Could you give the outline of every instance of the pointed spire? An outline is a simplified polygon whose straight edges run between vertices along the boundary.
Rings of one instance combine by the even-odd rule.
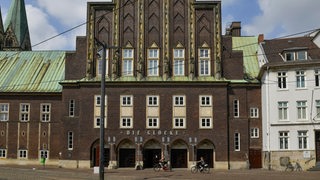
[[[12,0],[12,2],[6,18],[6,20],[4,24],[4,30],[5,34],[4,47],[5,50],[24,50],[26,51],[31,50],[31,44],[29,31],[27,18],[24,0]]]
[[[4,42],[4,32],[3,23],[2,19],[1,6],[0,7],[0,52],[3,48]]]

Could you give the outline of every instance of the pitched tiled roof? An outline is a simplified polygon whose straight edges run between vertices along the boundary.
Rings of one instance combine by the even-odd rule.
[[[37,92],[44,93],[61,92],[63,87],[58,83],[64,79],[65,75],[65,61],[66,51],[0,51],[0,92]]]

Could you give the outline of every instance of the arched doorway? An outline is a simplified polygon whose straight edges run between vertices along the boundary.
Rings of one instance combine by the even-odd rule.
[[[125,140],[123,140],[119,145],[119,157],[118,155],[119,161],[119,167],[135,167],[135,144],[131,141],[127,139]]]
[[[100,143],[99,139],[95,141],[94,141],[91,146],[90,151],[90,163],[91,167],[98,166],[100,165]],[[105,147],[104,150],[104,166],[108,168],[110,156],[110,149]]]
[[[147,141],[144,146],[143,153],[143,164],[144,168],[151,168],[155,165],[154,164],[158,162],[160,157],[161,157],[161,146],[160,142],[153,139],[148,141]]]
[[[182,140],[178,140],[174,142],[173,141],[171,148],[171,162],[172,168],[187,168],[188,166],[188,162],[187,164],[188,159],[187,157],[188,151],[188,147],[186,143]]]
[[[203,157],[205,161],[209,166],[211,168],[215,167],[214,166],[214,145],[211,141],[207,140],[204,140],[200,142],[197,147],[197,160],[199,160],[201,156],[202,157]]]

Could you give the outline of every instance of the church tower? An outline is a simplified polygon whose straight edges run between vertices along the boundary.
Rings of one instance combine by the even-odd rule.
[[[27,18],[24,0],[12,0],[12,2],[5,21],[4,26],[4,35],[3,46],[2,50],[21,51],[32,51],[29,31]]]

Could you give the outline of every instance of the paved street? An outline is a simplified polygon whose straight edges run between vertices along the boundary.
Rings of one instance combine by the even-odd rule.
[[[155,172],[151,169],[140,170],[126,169],[119,169],[115,170],[106,170],[105,176],[105,180],[177,180],[181,179],[186,180],[225,180],[273,180],[319,180],[320,176],[320,171],[314,172],[286,172],[262,170],[237,170],[213,171],[208,174],[200,174],[202,173],[192,174],[188,169],[177,169],[170,172]],[[99,174],[93,174],[93,169],[64,169],[53,167],[47,167],[44,169],[41,167],[34,167],[22,166],[8,167],[0,166],[0,180],[99,180]]]

